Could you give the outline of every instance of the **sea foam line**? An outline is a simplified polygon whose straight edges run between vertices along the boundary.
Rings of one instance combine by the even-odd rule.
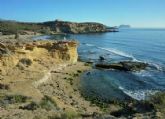
[[[111,52],[111,53],[124,57],[130,58],[134,60],[136,60],[136,58],[135,58],[131,55],[122,51],[110,48],[97,47],[100,49]]]
[[[138,60],[132,55],[124,52],[116,49],[110,48],[99,47],[93,44],[84,43],[85,45],[90,47],[94,47],[107,51],[120,56],[132,59],[134,61],[138,62],[142,62],[144,61]],[[159,71],[163,71],[163,68],[159,65],[155,63],[147,62],[144,63],[150,64],[148,65],[152,68],[154,68]]]
[[[93,44],[83,43],[84,44],[87,46],[89,46],[96,47],[96,48],[104,50],[112,53],[123,57],[130,58],[134,61],[138,61],[135,57],[129,54],[119,50],[110,48],[99,47]]]
[[[144,90],[146,89],[140,90],[134,90],[136,91],[124,89],[123,87],[119,86],[119,89],[123,91],[124,93],[133,98],[137,100],[145,100],[150,96],[154,95],[156,93],[160,91],[154,90]]]

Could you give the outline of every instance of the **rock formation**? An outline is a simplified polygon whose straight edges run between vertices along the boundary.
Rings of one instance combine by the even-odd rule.
[[[77,47],[78,43],[75,41],[57,41],[59,42],[53,41],[38,41],[36,42],[30,42],[22,43],[18,42],[14,43],[7,44],[9,43],[1,43],[0,46],[0,73],[5,73],[5,74],[10,71],[13,67],[19,67],[20,69],[24,69],[24,68],[29,66],[33,64],[33,62],[36,62],[41,63],[42,61],[47,62],[59,62],[72,63],[76,63],[77,61],[78,56],[77,51]],[[10,51],[10,55],[9,53]]]
[[[81,33],[79,34],[86,33],[95,33],[108,32],[108,30],[107,30],[105,25],[98,23],[89,22],[83,23],[69,22],[57,20],[55,21],[48,22],[42,23],[46,26],[49,26],[50,27],[52,31],[54,31],[58,33],[67,33],[76,34]]]
[[[94,33],[111,32],[115,32],[117,31],[116,28],[106,28],[108,27],[100,23],[90,22],[86,22],[82,23],[72,22],[57,20],[54,21],[49,21],[41,23],[28,23],[24,22],[10,21],[0,21],[0,33],[7,35],[16,34],[16,31],[19,31],[19,34],[23,35],[27,34],[34,34],[39,33],[46,34],[63,33],[77,34],[80,33],[80,34],[85,33]]]
[[[96,64],[97,69],[98,68],[113,69],[124,71],[138,71],[146,69],[146,67],[149,65],[147,63],[139,62],[125,61],[121,61],[123,62],[108,64]]]

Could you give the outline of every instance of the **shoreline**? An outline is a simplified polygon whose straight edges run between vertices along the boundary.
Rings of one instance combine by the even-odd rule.
[[[80,76],[83,72],[91,69],[91,67],[82,62],[78,61],[77,63],[72,63],[63,61],[57,62],[53,62],[49,59],[44,61],[44,60],[39,64],[35,63],[35,61],[31,61],[34,63],[32,65],[27,67],[23,69],[20,69],[16,67],[11,68],[8,73],[1,72],[0,89],[0,117],[7,118],[11,119],[20,117],[24,119],[29,119],[27,115],[29,115],[34,118],[35,116],[39,115],[38,118],[41,117],[41,118],[50,116],[54,115],[54,117],[59,117],[59,118],[63,115],[76,117],[81,115],[85,116],[86,115],[91,116],[95,113],[101,113],[99,107],[95,106],[90,106],[90,102],[85,100],[81,95],[78,88],[77,84],[79,83],[78,80]],[[49,97],[55,102],[58,109],[57,114],[53,114],[53,110],[48,111],[48,114],[45,114],[47,111],[46,109],[40,108],[33,109],[33,105],[30,109],[19,109],[21,108],[25,108],[33,102],[39,106],[45,96]],[[25,97],[30,98],[30,102],[29,100],[25,102],[17,103],[12,102],[11,103],[5,103],[4,100],[9,96],[13,99],[16,95],[18,98]],[[0,41],[4,43],[6,42],[10,44],[15,42],[10,36],[5,36],[6,38],[5,40],[3,36],[3,41]],[[30,42],[33,41],[29,39],[30,36],[21,36],[25,38],[17,41],[16,42]],[[1,60],[3,61],[3,56]],[[34,109],[36,114],[34,114]],[[43,112],[43,114],[39,113]],[[49,56],[46,57],[50,58]]]
[[[92,67],[83,62],[78,61],[77,63],[73,63],[60,60],[59,61],[55,61],[50,58],[50,55],[46,55],[47,53],[42,48],[41,52],[38,48],[34,53],[38,52],[42,54],[39,58],[32,61],[33,62],[32,66],[24,67],[20,69],[18,67],[14,67],[7,73],[1,72],[0,79],[0,117],[7,118],[11,119],[20,117],[24,119],[35,118],[41,118],[56,117],[62,118],[63,115],[70,117],[77,118],[96,118],[107,117],[114,118],[118,116],[125,117],[129,116],[134,117],[149,117],[153,115],[160,118],[162,117],[162,113],[158,110],[154,108],[153,110],[147,112],[147,109],[141,110],[147,106],[152,109],[152,102],[145,102],[141,101],[139,102],[119,103],[118,101],[108,104],[97,101],[97,99],[86,99],[81,93],[78,87],[79,81],[81,76],[84,72],[92,69]],[[5,43],[13,44],[14,42],[18,42],[30,43],[34,41],[32,39],[33,35],[21,35],[19,40],[12,39],[15,37],[13,36],[6,36],[0,37],[0,42]],[[42,107],[43,105],[41,102],[46,98],[49,103],[52,102],[50,105],[45,102],[47,107]],[[9,103],[3,103],[6,98],[9,100],[14,97],[15,103],[9,101]],[[27,101],[19,103],[17,101],[21,101],[22,97],[27,98],[31,98]],[[51,46],[52,41],[47,40],[43,42],[48,43],[47,46]],[[134,108],[139,108],[136,113]],[[159,100],[159,95],[155,100]],[[24,53],[22,50],[18,52]],[[21,55],[17,57],[22,57],[22,53]],[[34,56],[32,54],[29,58]],[[73,56],[73,53],[69,54]],[[140,105],[140,109],[138,106],[136,105]],[[54,102],[56,104],[51,104]],[[34,57],[37,57],[38,54]],[[146,112],[143,114],[142,112]],[[134,113],[130,115],[130,113]],[[147,116],[144,114],[148,114]]]

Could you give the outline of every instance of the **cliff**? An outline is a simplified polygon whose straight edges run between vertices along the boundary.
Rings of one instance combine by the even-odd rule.
[[[63,62],[72,64],[77,62],[78,55],[77,52],[77,47],[78,43],[75,41],[57,41],[59,42],[53,41],[40,41],[34,42],[36,41],[32,42],[21,42],[23,43],[17,42],[13,43],[9,42],[5,43],[0,43],[0,74],[2,74],[6,75],[6,73],[9,73],[13,68],[17,67],[21,69],[25,69],[25,68],[30,66],[34,68],[40,64],[42,64],[44,63],[45,65],[57,63],[61,63]]]
[[[0,30],[1,34],[7,35],[14,34],[18,32],[23,35],[28,34],[33,34],[40,33],[45,34],[62,33],[69,33],[73,34],[84,33],[95,33],[110,32],[114,32],[111,30],[107,30],[106,26],[102,24],[98,23],[90,22],[80,23],[64,21],[56,20],[54,21],[50,21],[38,23],[28,23],[24,22],[10,21],[0,21]]]
[[[102,24],[98,23],[94,23],[90,22],[82,23],[70,22],[60,21],[56,20],[54,24],[55,30],[55,32],[66,33],[78,34],[79,33],[94,33],[107,32],[106,26]]]

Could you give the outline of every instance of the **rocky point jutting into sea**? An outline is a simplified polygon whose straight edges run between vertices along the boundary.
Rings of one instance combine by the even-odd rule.
[[[89,22],[83,23],[69,22],[59,21],[57,20],[54,22],[55,26],[54,24],[55,30],[56,32],[69,33],[77,34],[80,33],[97,33],[106,32],[109,30],[107,30],[105,25],[99,23],[95,23]]]
[[[90,22],[79,23],[75,22],[64,21],[60,20],[50,21],[39,23],[29,23],[23,22],[11,21],[7,21],[4,20],[0,21],[0,33],[5,34],[3,35],[8,35],[17,33],[22,34],[22,35],[35,33],[50,34],[64,33],[71,34],[77,34],[94,33],[100,33],[111,32],[115,32],[116,30],[116,28],[110,27],[112,28],[108,28],[107,26],[100,23]]]

